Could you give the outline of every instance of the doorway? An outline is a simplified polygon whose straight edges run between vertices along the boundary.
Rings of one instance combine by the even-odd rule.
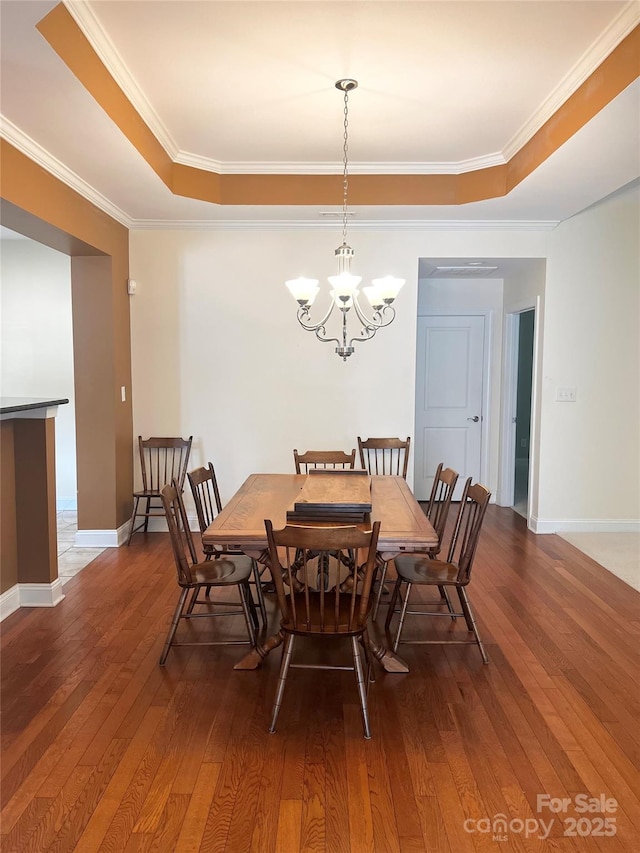
[[[56,508],[58,513],[67,513],[67,518],[72,519],[77,510],[76,436],[74,389],[74,364],[70,257],[65,254],[2,226],[0,230],[2,295],[1,346],[2,363],[1,378],[3,396],[69,398],[69,403],[59,408],[55,423]]]
[[[535,410],[537,345],[536,340],[540,305],[537,298],[535,307],[529,303],[505,314],[505,325],[501,467],[501,484],[498,500],[499,505],[513,508],[528,520],[536,511],[535,456],[536,452],[535,437],[532,431],[532,414]]]
[[[535,312],[532,308],[517,315],[517,334],[518,340],[517,353],[516,386],[515,440],[514,455],[514,484],[513,509],[526,518],[528,513],[530,455],[531,433],[531,411],[534,343]]]

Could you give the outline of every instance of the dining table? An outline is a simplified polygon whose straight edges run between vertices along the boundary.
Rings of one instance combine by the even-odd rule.
[[[269,568],[269,558],[265,520],[269,519],[276,530],[287,525],[287,512],[293,505],[305,485],[308,475],[256,473],[250,475],[202,535],[203,544],[240,551]],[[404,552],[425,550],[437,544],[437,535],[403,477],[374,474],[371,479],[371,510],[363,522],[357,525],[368,530],[375,521],[381,522],[377,549],[380,560],[385,562]],[[233,667],[237,670],[250,670],[258,668],[266,656],[283,642],[284,634],[280,630],[259,644]],[[387,672],[401,673],[408,672],[407,664],[382,644],[372,640],[372,652]],[[312,526],[334,526],[335,522],[319,521]]]

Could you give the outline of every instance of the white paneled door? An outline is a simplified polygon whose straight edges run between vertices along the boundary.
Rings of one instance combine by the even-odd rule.
[[[480,480],[483,427],[482,413],[485,334],[485,316],[418,316],[415,462],[414,492],[418,500],[428,500],[436,467],[440,461],[460,474],[454,500],[460,498],[466,477],[471,476],[475,482]]]

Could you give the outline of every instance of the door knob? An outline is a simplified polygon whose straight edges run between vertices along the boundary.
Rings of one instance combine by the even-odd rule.
[[[480,420],[479,416],[473,416],[475,417],[471,417],[467,418],[468,421],[472,421],[476,423]]]

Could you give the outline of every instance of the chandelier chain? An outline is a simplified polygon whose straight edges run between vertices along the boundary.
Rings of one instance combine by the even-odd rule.
[[[343,145],[343,230],[342,234],[343,238],[343,245],[346,245],[347,223],[347,207],[348,185],[348,91],[344,92],[344,122]]]

